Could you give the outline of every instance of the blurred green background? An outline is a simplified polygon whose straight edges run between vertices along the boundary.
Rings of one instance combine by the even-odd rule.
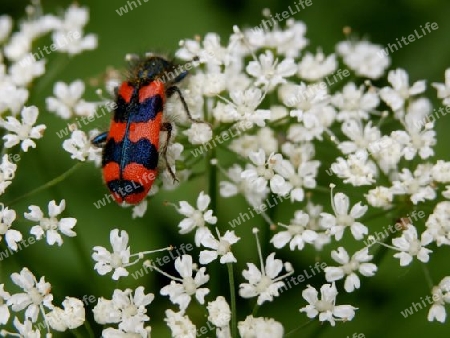
[[[124,54],[153,50],[172,52],[178,47],[178,40],[217,31],[225,43],[235,24],[245,28],[260,25],[262,8],[270,8],[273,14],[287,9],[294,1],[242,0],[206,0],[167,2],[150,0],[121,17],[115,11],[128,2],[122,0],[86,1],[77,2],[89,7],[91,18],[85,32],[98,34],[99,47],[74,58],[57,70],[51,83],[37,83],[29,103],[41,108],[40,122],[47,124],[46,136],[37,142],[38,147],[21,156],[16,179],[1,200],[5,205],[70,169],[76,163],[61,147],[62,141],[55,134],[67,125],[63,120],[45,112],[45,98],[51,95],[54,81],[70,82],[79,78],[85,81],[102,76],[107,66],[125,69]],[[208,189],[206,179],[200,177],[174,192],[161,192],[151,199],[146,215],[141,219],[131,219],[131,210],[121,208],[112,203],[98,210],[92,204],[102,198],[107,191],[102,181],[100,170],[86,163],[63,182],[44,191],[21,200],[11,207],[18,212],[17,227],[28,237],[30,223],[23,221],[23,214],[29,205],[35,204],[46,210],[48,201],[66,199],[67,207],[64,216],[78,218],[76,239],[65,238],[63,247],[49,247],[41,241],[3,261],[1,282],[25,265],[37,276],[44,276],[51,283],[56,305],[67,295],[81,298],[85,295],[101,296],[110,299],[113,289],[143,285],[154,294],[169,281],[154,272],[136,280],[130,277],[113,284],[109,275],[100,277],[93,270],[92,247],[99,245],[109,248],[109,231],[114,228],[125,229],[129,232],[132,252],[192,242],[192,235],[180,237],[176,227],[181,218],[172,208],[162,205],[164,201],[188,200],[193,205],[199,192]],[[321,46],[326,54],[333,52],[336,43],[344,39],[342,28],[349,25],[356,36],[368,38],[373,43],[385,45],[411,33],[427,22],[438,22],[439,29],[392,54],[392,68],[401,67],[408,71],[411,81],[427,79],[428,83],[444,81],[444,72],[450,61],[450,2],[442,0],[344,1],[313,0],[313,5],[296,14],[294,18],[305,21],[310,44],[306,49],[314,52]],[[292,337],[346,337],[360,332],[367,337],[445,337],[450,333],[449,325],[426,321],[428,307],[405,319],[399,312],[430,293],[422,270],[418,262],[407,268],[400,268],[390,252],[383,260],[375,277],[362,279],[362,290],[350,294],[340,293],[337,304],[351,304],[360,308],[353,321],[331,328],[314,323],[294,333]],[[287,332],[307,322],[307,318],[297,310],[306,305],[301,294],[307,283],[320,286],[325,280],[320,276],[287,291],[278,299],[261,307],[258,315],[271,316],[283,323]],[[244,238],[235,248],[237,257],[246,257],[234,266],[237,283],[242,283],[241,272],[247,261],[257,263],[256,246],[249,229],[263,221],[255,218],[236,230],[237,234]],[[166,297],[158,296],[148,310],[153,337],[166,337],[169,333],[163,324],[164,309],[173,308]],[[219,225],[224,229],[228,228],[228,222],[248,208],[240,197],[220,202],[218,210]],[[435,285],[450,272],[447,248],[441,248],[428,265]],[[310,249],[294,254],[284,249],[276,257],[292,262],[299,273],[314,263],[315,253]],[[437,158],[448,159],[449,119],[444,117],[437,122],[438,139]],[[212,294],[228,296],[226,269],[208,269],[213,281],[221,280],[221,285],[209,284]],[[22,18],[27,0],[1,0],[0,13]],[[72,2],[42,0],[45,12],[58,13]],[[193,304],[189,313],[193,322],[204,323],[206,319],[201,308]],[[249,301],[240,303],[238,320],[243,320],[251,310]],[[104,130],[109,126],[109,117],[88,125]],[[275,211],[285,222],[289,221],[292,210],[279,209]],[[85,99],[96,100],[95,88],[87,87]],[[59,62],[55,53],[49,56],[48,66]],[[332,266],[327,248],[321,257]],[[429,97],[436,97],[434,88],[428,88]],[[383,218],[386,223],[376,225],[380,228],[394,222]],[[265,245],[265,256],[272,251],[271,245]],[[100,327],[94,325],[95,334],[100,335]],[[328,206],[329,196],[324,196],[324,202]],[[170,263],[165,269],[174,273]],[[198,257],[198,251],[193,251],[194,257]]]

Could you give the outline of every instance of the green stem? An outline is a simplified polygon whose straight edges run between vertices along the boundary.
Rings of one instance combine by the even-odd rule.
[[[426,264],[421,264],[421,266],[425,276],[425,278],[430,289],[431,290],[433,289],[434,285],[434,284],[431,277],[430,273]]]
[[[296,332],[297,331],[305,327],[314,322],[314,319],[312,319],[310,320],[304,324],[294,329],[293,329],[284,335],[285,338],[290,336]]]
[[[233,267],[233,263],[227,263],[228,272],[229,278],[230,289],[231,307],[231,333],[233,338],[237,338],[237,313],[236,300],[235,287],[234,276]]]
[[[260,307],[257,303],[256,303],[253,309],[252,314],[253,317],[256,317],[258,311]]]
[[[10,206],[25,198],[35,194],[41,191],[57,184],[62,181],[68,177],[79,168],[82,164],[81,161],[74,165],[74,166],[64,173],[41,186],[5,204],[9,206]]]
[[[213,210],[214,214],[216,215],[218,214],[217,205],[217,169],[216,165],[211,164],[211,160],[215,160],[216,158],[216,151],[214,147],[210,152],[210,156],[207,157],[207,162],[208,160],[207,166],[209,173],[209,183],[208,187],[209,191],[209,195],[211,199],[211,203],[210,204],[209,209]]]

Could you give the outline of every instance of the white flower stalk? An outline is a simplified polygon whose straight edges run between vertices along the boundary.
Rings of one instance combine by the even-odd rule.
[[[78,221],[74,218],[62,218],[58,220],[57,216],[63,212],[65,208],[65,201],[63,198],[58,206],[54,200],[49,202],[48,207],[48,211],[49,217],[44,217],[44,214],[39,206],[29,206],[30,213],[24,213],[24,217],[29,220],[35,222],[39,222],[39,225],[33,226],[30,232],[38,240],[45,236],[48,244],[51,245],[58,244],[60,247],[63,243],[61,233],[69,237],[73,237],[77,234],[72,230]]]
[[[171,302],[179,305],[180,311],[185,311],[191,301],[191,297],[194,296],[200,304],[204,304],[204,298],[209,292],[209,288],[201,288],[199,287],[209,281],[209,276],[205,273],[206,269],[205,267],[200,268],[194,278],[192,275],[195,266],[192,261],[192,256],[188,255],[183,255],[182,257],[178,257],[175,261],[175,268],[182,278],[180,278],[171,276],[165,273],[163,274],[172,279],[171,283],[160,290],[160,294],[164,296],[169,296]]]
[[[356,308],[350,305],[335,305],[336,301],[336,297],[338,293],[334,283],[330,284],[325,284],[320,288],[321,296],[319,299],[317,290],[309,285],[302,293],[303,298],[310,304],[300,309],[300,312],[305,312],[309,319],[319,316],[319,321],[322,322],[328,321],[333,327],[336,321],[351,321],[354,317]]]
[[[257,296],[257,304],[260,305],[267,301],[272,301],[275,297],[279,296],[279,289],[285,285],[285,284],[282,280],[293,273],[292,267],[289,262],[284,264],[281,260],[275,258],[275,253],[271,253],[267,258],[265,264],[264,264],[256,228],[253,231],[255,235],[257,243],[258,252],[260,260],[260,270],[252,263],[247,263],[248,269],[242,272],[243,277],[249,282],[247,283],[241,283],[239,287],[239,295],[244,298],[252,298]],[[283,275],[279,276],[283,268],[284,267],[287,272]]]

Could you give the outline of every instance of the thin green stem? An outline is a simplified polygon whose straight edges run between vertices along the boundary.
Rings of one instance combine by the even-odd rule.
[[[62,181],[68,177],[78,169],[82,164],[80,161],[67,171],[59,176],[53,179],[41,186],[23,195],[18,197],[10,202],[6,203],[6,205],[10,206],[25,198],[35,194],[39,192],[57,184]]]
[[[209,190],[209,195],[211,199],[211,202],[209,208],[217,215],[218,212],[217,207],[217,169],[216,165],[211,164],[211,161],[216,159],[216,152],[215,148],[213,148],[210,153],[210,154],[207,158],[208,163],[206,164],[208,169],[209,175],[208,174],[209,182],[208,188]]]
[[[425,278],[430,289],[431,290],[433,289],[434,285],[434,284],[431,277],[430,273],[426,264],[421,264],[422,269],[425,276]]]
[[[235,285],[234,278],[233,263],[227,263],[228,272],[229,278],[230,289],[231,309],[231,330],[232,336],[233,338],[237,338],[237,311],[236,302]]]
[[[290,336],[296,332],[297,331],[307,326],[316,320],[312,319],[310,320],[304,324],[294,329],[293,329],[284,335],[285,338]]]

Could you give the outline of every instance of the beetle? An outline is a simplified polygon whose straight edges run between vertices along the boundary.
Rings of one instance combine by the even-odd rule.
[[[187,76],[187,70],[177,71],[181,67],[160,56],[148,55],[143,58],[139,58],[131,65],[128,78],[122,82],[116,93],[116,105],[110,125],[109,130],[93,138],[92,144],[103,147],[102,164],[103,178],[117,203],[138,204],[146,197],[157,175],[157,168],[160,152],[167,164],[167,150],[172,132],[172,126],[170,122],[163,122],[163,113],[166,99],[177,93],[189,120],[196,122],[204,122],[192,118],[185,100],[177,84]],[[159,150],[159,143],[160,131],[167,131],[166,142],[162,150]],[[169,165],[167,165],[170,174],[175,181],[175,175]]]

